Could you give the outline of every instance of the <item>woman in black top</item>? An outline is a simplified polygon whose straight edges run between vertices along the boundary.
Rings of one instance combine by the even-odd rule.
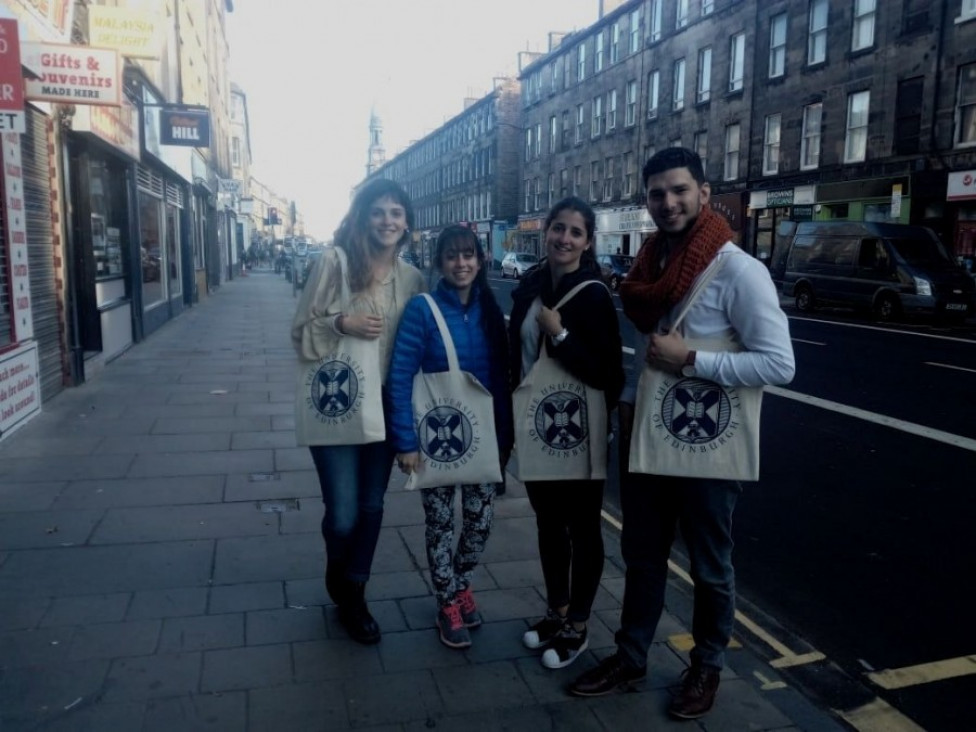
[[[540,347],[586,385],[604,391],[608,410],[616,405],[624,381],[619,325],[611,294],[606,287],[590,286],[583,288],[557,312],[552,309],[567,292],[581,282],[602,278],[593,249],[596,218],[591,207],[580,198],[570,197],[556,203],[545,220],[545,260],[526,274],[512,295],[514,301],[509,327],[512,390],[518,386],[538,357]],[[546,589],[548,607],[546,616],[523,635],[523,644],[532,649],[546,647],[541,663],[550,669],[568,666],[587,646],[587,622],[602,574],[604,558],[601,523],[604,480],[526,482],[528,496],[537,518],[539,548]]]

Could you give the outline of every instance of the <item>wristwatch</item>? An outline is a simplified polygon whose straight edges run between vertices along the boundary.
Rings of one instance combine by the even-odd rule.
[[[690,350],[687,355],[685,361],[680,370],[681,377],[689,378],[697,375],[697,371],[695,367],[695,364],[697,352],[694,350]]]
[[[560,345],[565,341],[569,334],[568,329],[564,328],[559,334],[550,337],[554,345]]]

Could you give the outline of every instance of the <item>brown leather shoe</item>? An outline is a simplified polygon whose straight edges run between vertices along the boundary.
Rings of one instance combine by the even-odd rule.
[[[619,654],[613,654],[602,661],[597,666],[584,673],[570,685],[569,692],[574,695],[587,697],[604,695],[620,688],[625,687],[628,683],[642,679],[646,676],[646,668],[639,669],[628,666]]]
[[[687,720],[701,718],[712,708],[720,681],[720,669],[694,664],[683,672],[680,690],[669,706],[669,714],[674,717]]]

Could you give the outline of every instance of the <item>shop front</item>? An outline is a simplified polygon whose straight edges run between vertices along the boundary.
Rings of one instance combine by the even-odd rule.
[[[220,285],[222,268],[220,253],[217,246],[216,225],[215,192],[208,178],[208,169],[206,161],[198,150],[193,150],[191,156],[191,170],[193,181],[190,198],[191,246],[193,267],[194,289],[194,302],[199,301]]]
[[[955,220],[950,255],[969,272],[976,277],[976,169],[949,173],[947,185],[946,200],[955,205]]]
[[[541,259],[544,255],[541,238],[543,221],[543,216],[531,215],[519,217],[515,233],[506,241],[511,245],[506,248],[512,251],[529,253],[537,255]]]
[[[636,255],[644,238],[657,229],[645,207],[629,207],[620,209],[596,209],[596,254],[615,254]]]
[[[750,214],[748,232],[742,232],[742,194],[727,194],[723,196],[712,196],[712,207],[724,214],[739,237],[737,241],[746,251],[767,264],[771,262],[776,246],[776,234],[782,222],[812,220],[818,188],[814,184],[795,187],[752,191],[748,192],[748,210]]]
[[[60,124],[64,110],[36,93],[44,73],[41,44],[69,44],[75,3],[65,0],[38,3],[27,0],[7,0],[0,15],[0,80],[2,117],[0,151],[0,364],[0,440],[10,435],[40,412],[42,404],[59,393],[71,382],[65,345],[64,231],[58,214],[63,194],[57,153],[62,143]]]
[[[83,362],[75,365],[82,380],[90,372],[124,352],[133,343],[133,269],[131,259],[132,224],[134,217],[130,205],[134,166],[139,161],[138,111],[127,99],[120,107],[90,106],[76,108],[67,147],[71,200],[70,214],[71,236],[70,241],[74,307],[77,319],[73,347],[84,354]]]
[[[871,179],[855,180],[821,184],[816,187],[816,198],[814,212],[814,220],[841,220],[910,224],[911,193],[909,176],[899,176]]]
[[[193,272],[193,256],[191,246],[191,218],[189,214],[189,187],[193,178],[191,148],[161,144],[161,97],[147,85],[142,84],[141,94],[144,141],[141,164],[136,167],[136,206],[138,223],[134,254],[138,269],[137,286],[138,291],[137,332],[140,338],[147,336],[178,315],[192,302]]]

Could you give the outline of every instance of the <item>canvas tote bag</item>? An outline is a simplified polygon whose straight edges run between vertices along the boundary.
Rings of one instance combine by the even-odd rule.
[[[545,348],[540,344],[539,357],[514,393],[513,400],[518,476],[521,481],[589,480],[606,478],[607,434],[607,418],[605,394],[602,390],[592,388],[574,376],[555,359],[548,355]],[[567,293],[555,307],[557,311],[579,291],[589,285],[607,286],[596,280],[589,280],[579,284]]]
[[[385,440],[385,423],[381,395],[382,381],[378,339],[370,340],[343,335],[332,353],[315,362],[300,361],[296,397],[296,436],[298,445],[349,445],[377,442]],[[345,253],[340,247],[334,247],[339,260],[340,290],[340,304],[342,312],[349,312],[351,296],[348,278],[348,266]]]
[[[412,402],[418,438],[420,461],[418,469],[411,473],[406,484],[407,489],[427,488],[447,485],[497,483],[501,481],[500,459],[496,437],[492,394],[473,374],[461,370],[452,338],[439,307],[429,293],[424,295],[436,322],[446,350],[449,369],[445,372],[427,373],[420,371],[414,377]]]
[[[630,472],[683,477],[755,481],[759,476],[759,448],[762,387],[727,386],[699,377],[684,377],[659,370],[645,363],[638,384],[629,460]],[[671,327],[679,329],[688,311],[721,267],[723,260],[717,256],[699,278]],[[709,339],[685,339],[690,349],[700,351],[738,351],[743,350],[731,332],[726,337]]]

